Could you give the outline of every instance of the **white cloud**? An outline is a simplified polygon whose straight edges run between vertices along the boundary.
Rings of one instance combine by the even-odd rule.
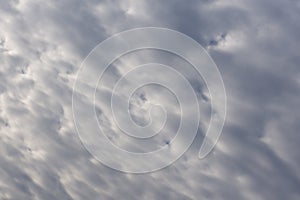
[[[0,156],[0,199],[7,199],[299,199],[300,173],[299,152],[297,148],[299,141],[299,93],[299,41],[300,29],[298,21],[299,17],[299,4],[295,1],[242,1],[236,4],[231,1],[125,1],[121,2],[107,1],[97,2],[92,0],[87,2],[63,0],[64,1],[0,1]],[[140,26],[162,26],[180,31],[192,37],[208,48],[210,53],[220,69],[227,89],[228,105],[227,123],[216,149],[204,160],[197,160],[198,148],[203,138],[203,131],[200,130],[196,141],[186,154],[173,165],[155,173],[140,175],[123,174],[110,169],[95,161],[89,153],[82,147],[74,128],[71,105],[72,88],[76,74],[82,60],[95,45],[113,33]],[[111,77],[117,78],[123,70],[111,72]],[[199,89],[199,98],[204,98],[205,86]],[[162,62],[169,57],[156,55]],[[151,53],[141,54],[145,61]],[[128,64],[141,62],[131,59]],[[170,124],[170,130],[177,124]]]

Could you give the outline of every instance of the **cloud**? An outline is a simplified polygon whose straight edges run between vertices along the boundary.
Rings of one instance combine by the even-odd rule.
[[[48,2],[36,1],[0,1],[0,178],[0,199],[7,199],[299,199],[300,173],[300,155],[297,149],[299,141],[299,90],[300,85],[299,56],[299,4],[295,1],[268,0],[258,1],[131,1],[74,1],[65,0]],[[202,141],[206,123],[205,118],[195,142],[189,150],[176,163],[158,172],[140,175],[123,174],[108,168],[96,161],[82,146],[76,133],[73,121],[71,103],[72,87],[81,62],[94,46],[112,34],[128,29],[142,26],[160,26],[175,29],[192,37],[206,48],[221,71],[226,87],[228,102],[227,120],[220,140],[214,151],[204,160],[197,160],[198,150]],[[118,66],[123,65],[128,66],[154,58],[162,62],[178,63],[176,59],[166,53],[146,51],[136,53],[120,60],[108,74],[106,78],[113,82],[124,72]],[[203,101],[204,116],[208,116],[209,110],[206,105],[210,101],[200,80],[198,87],[198,98]],[[115,132],[115,142],[127,148],[140,149]],[[176,111],[168,128],[176,129]],[[108,121],[112,120],[103,114],[101,119]],[[99,110],[104,113],[107,108],[103,107]],[[164,142],[164,137],[156,143]],[[136,120],[144,120],[136,116]]]

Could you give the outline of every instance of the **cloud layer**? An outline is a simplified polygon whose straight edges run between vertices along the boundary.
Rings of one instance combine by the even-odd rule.
[[[184,1],[80,1],[76,0],[50,1],[4,1],[0,2],[0,158],[0,199],[151,199],[300,199],[300,154],[298,150],[300,139],[299,133],[300,75],[299,65],[300,3],[292,0],[234,1],[222,0]],[[112,34],[128,29],[145,26],[160,26],[183,32],[196,40],[207,49],[221,71],[227,92],[228,104],[227,120],[220,140],[213,152],[205,160],[198,160],[197,155],[203,137],[201,129],[193,145],[176,163],[158,172],[141,175],[124,174],[108,168],[96,161],[84,148],[81,144],[74,127],[71,104],[72,87],[81,62],[94,46]],[[117,66],[142,62],[129,54],[128,58],[120,59],[108,76],[109,81],[121,76]],[[169,55],[147,51],[137,53],[138,57],[148,59],[154,56],[162,61],[167,60],[176,63]],[[113,142],[130,149],[139,149],[139,146],[129,146],[125,139],[112,131]],[[204,113],[207,106],[206,88],[199,83],[199,99],[203,101]],[[141,122],[147,121],[143,116],[135,115],[136,119]],[[167,139],[161,138],[156,144],[159,145]],[[111,120],[100,115],[101,120]],[[169,129],[175,128],[175,122]],[[176,122],[176,114],[172,119]]]

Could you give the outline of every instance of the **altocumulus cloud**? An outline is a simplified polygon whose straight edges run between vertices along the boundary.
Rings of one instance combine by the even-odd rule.
[[[92,1],[67,0],[57,1],[8,1],[2,0],[0,4],[0,199],[173,199],[300,199],[300,155],[299,151],[300,135],[300,113],[298,109],[300,105],[300,22],[300,3],[295,0],[247,0],[157,1]],[[227,120],[220,141],[212,153],[204,160],[197,160],[197,152],[203,137],[200,130],[199,136],[190,149],[173,165],[158,172],[140,175],[125,174],[114,171],[97,162],[82,146],[76,134],[72,115],[71,102],[72,88],[76,73],[83,59],[95,45],[112,34],[128,29],[145,26],[157,26],[170,28],[187,34],[204,46],[217,64],[222,74],[227,92],[228,104]],[[116,131],[112,131],[111,136],[114,142],[127,148],[138,150],[141,146],[131,146]],[[106,109],[99,106],[99,118],[105,122],[108,130],[115,130],[104,113]],[[114,65],[139,63],[138,59],[129,57],[120,60]],[[203,99],[203,104],[210,100],[206,96],[205,87],[199,84],[199,99]],[[109,72],[107,80],[117,79],[121,72],[115,67]],[[135,114],[135,106],[148,97],[141,93],[132,104],[132,110]],[[172,131],[176,126],[177,117],[174,110],[168,130]],[[140,58],[151,57],[155,53],[148,51],[138,53]],[[133,116],[141,123],[146,120],[142,112]],[[159,59],[163,62],[169,59],[168,55],[161,54]],[[163,142],[169,138],[160,138]],[[176,108],[176,103],[169,105]],[[167,99],[161,101],[173,101]]]

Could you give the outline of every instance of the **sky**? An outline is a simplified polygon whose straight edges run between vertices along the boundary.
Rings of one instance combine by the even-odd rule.
[[[230,200],[251,199],[300,200],[300,153],[299,149],[300,137],[300,55],[300,2],[296,0],[166,0],[140,1],[126,0],[122,1],[70,0],[52,1],[30,0],[0,0],[0,199],[26,200],[81,199],[124,199],[133,200],[164,199],[193,200],[203,199]],[[204,137],[210,115],[210,99],[205,82],[191,71],[187,63],[170,53],[148,49],[130,53],[114,62],[104,77],[104,88],[97,93],[96,114],[106,133],[113,143],[129,151],[150,151],[164,145],[168,145],[180,120],[178,113],[178,103],[170,91],[154,86],[138,90],[129,103],[133,121],[141,125],[146,124],[149,120],[147,101],[152,97],[153,101],[163,102],[170,113],[163,135],[153,139],[152,143],[147,142],[133,143],[112,124],[113,118],[109,116],[106,95],[113,90],[113,85],[130,67],[155,60],[178,68],[183,67],[196,92],[202,116],[198,133],[191,147],[173,164],[155,172],[140,174],[123,173],[105,166],[86,150],[78,136],[74,121],[72,106],[72,97],[73,87],[81,64],[94,47],[107,38],[122,31],[143,27],[161,27],[178,31],[192,38],[204,47],[217,66],[223,79],[227,98],[227,114],[222,133],[217,144],[211,153],[204,159],[198,159],[197,155]]]

